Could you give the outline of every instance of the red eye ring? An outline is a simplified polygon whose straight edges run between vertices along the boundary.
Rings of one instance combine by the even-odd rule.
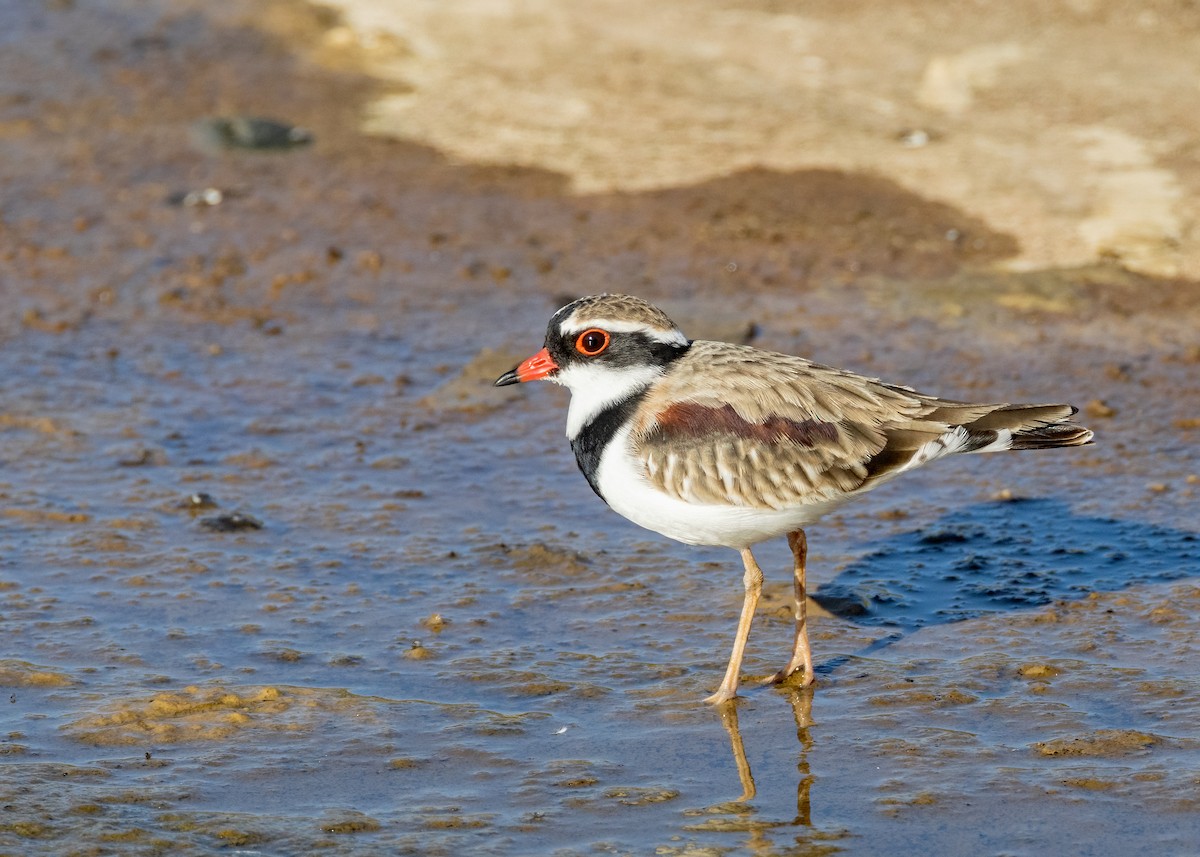
[[[606,331],[596,328],[592,328],[580,333],[575,342],[575,348],[580,354],[589,357],[597,356],[606,350],[610,343],[610,336]]]

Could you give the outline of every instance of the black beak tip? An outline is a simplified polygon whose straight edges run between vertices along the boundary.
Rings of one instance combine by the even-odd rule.
[[[495,388],[519,383],[520,380],[518,376],[515,368],[501,375],[494,383]]]

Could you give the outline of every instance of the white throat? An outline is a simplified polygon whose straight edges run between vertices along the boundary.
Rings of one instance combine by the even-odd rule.
[[[654,366],[629,367],[620,369],[594,364],[576,364],[557,373],[552,380],[569,388],[572,394],[567,416],[566,435],[569,440],[574,440],[581,430],[605,409],[634,395],[661,376],[662,368]]]

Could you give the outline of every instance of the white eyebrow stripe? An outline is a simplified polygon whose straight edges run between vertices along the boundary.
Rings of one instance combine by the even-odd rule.
[[[560,332],[565,338],[593,327],[597,327],[613,333],[640,333],[658,342],[669,344],[687,345],[688,340],[684,334],[677,329],[666,330],[647,326],[645,323],[630,321],[604,320],[577,320],[569,318],[560,324]]]

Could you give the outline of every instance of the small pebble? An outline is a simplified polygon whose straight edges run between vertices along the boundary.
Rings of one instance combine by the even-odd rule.
[[[896,134],[897,141],[906,148],[922,148],[926,146],[935,139],[935,135],[927,130],[918,128],[904,130]]]
[[[1116,415],[1117,411],[1100,399],[1094,399],[1085,404],[1084,411],[1087,416],[1093,418],[1110,418]]]
[[[273,150],[285,150],[309,144],[313,141],[312,132],[285,122],[260,117],[234,116],[210,118],[197,123],[193,130],[200,142],[207,145],[230,149]]]
[[[173,192],[166,198],[169,204],[187,207],[213,207],[221,204],[227,195],[219,188],[209,187],[199,190]]]
[[[450,621],[445,619],[440,613],[434,613],[420,621],[422,625],[435,632],[440,632]]]
[[[263,528],[263,523],[254,517],[238,512],[218,515],[201,519],[199,523],[201,527],[210,531],[226,533],[231,532],[238,532],[248,530],[259,530]]]
[[[404,656],[410,659],[419,660],[429,659],[433,656],[433,652],[422,644],[420,640],[414,640],[411,644],[410,648],[404,652]]]
[[[216,508],[219,504],[211,495],[203,492],[196,492],[191,494],[177,504],[178,508],[182,508],[194,511]]]

